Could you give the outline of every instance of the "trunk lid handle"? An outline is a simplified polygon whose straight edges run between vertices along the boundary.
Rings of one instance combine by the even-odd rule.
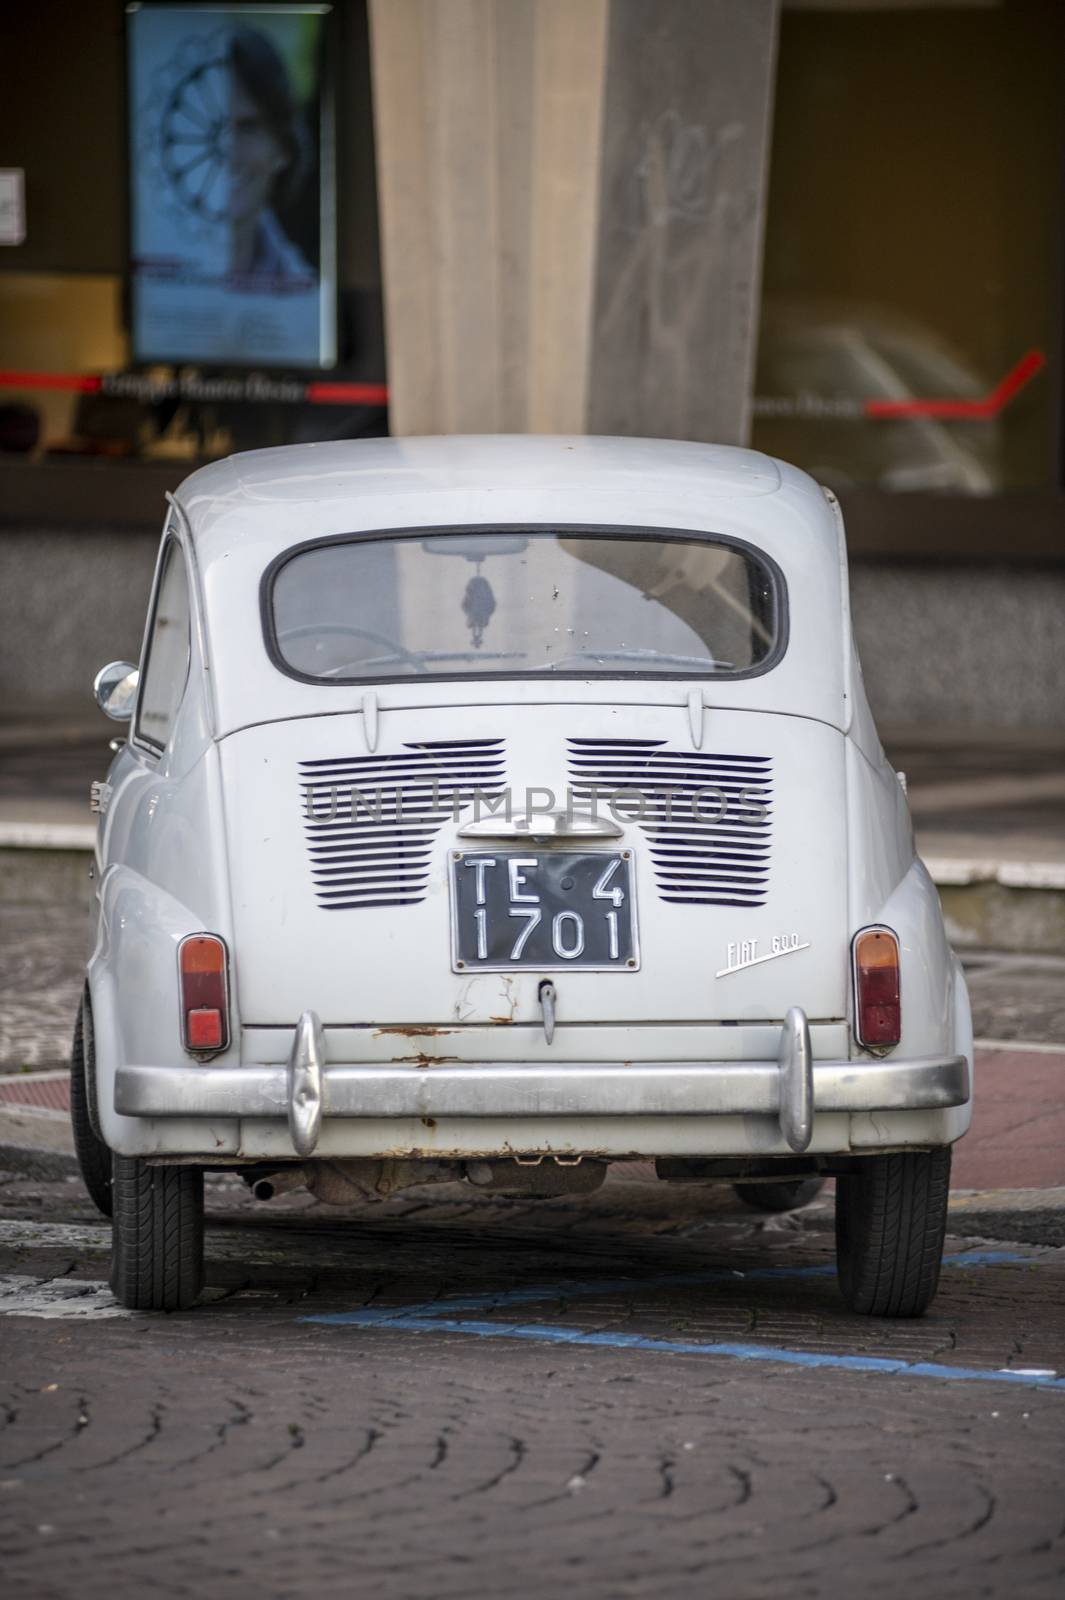
[[[522,811],[509,815],[477,818],[462,825],[457,831],[458,837],[469,839],[516,839],[538,841],[565,839],[620,839],[624,828],[611,819],[559,810],[550,812]]]
[[[557,992],[554,983],[546,978],[539,983],[538,994],[542,1013],[545,1042],[549,1045],[552,1043],[555,1029]]]

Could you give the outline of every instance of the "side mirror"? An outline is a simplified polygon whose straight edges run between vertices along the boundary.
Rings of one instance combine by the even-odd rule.
[[[133,713],[139,679],[138,668],[130,662],[112,662],[99,671],[94,681],[94,695],[97,704],[107,717],[117,721],[128,721]]]

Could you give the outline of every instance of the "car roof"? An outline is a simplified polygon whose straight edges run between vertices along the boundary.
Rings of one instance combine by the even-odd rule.
[[[378,528],[424,526],[453,523],[554,521],[690,527],[695,531],[730,531],[717,525],[729,508],[743,502],[748,519],[771,530],[778,518],[765,502],[819,493],[806,475],[757,451],[698,442],[576,436],[501,435],[428,437],[305,444],[244,453],[203,467],[183,482],[177,497],[188,517],[202,564],[225,554],[236,542],[260,545],[264,559],[308,538]],[[834,545],[830,518],[813,518]]]
[[[259,721],[336,709],[338,686],[300,684],[280,673],[266,656],[260,612],[261,580],[273,560],[290,548],[325,538],[378,530],[487,525],[628,527],[679,530],[744,540],[774,559],[785,577],[790,621],[786,659],[757,680],[715,681],[716,701],[817,717],[844,726],[847,716],[844,659],[849,647],[845,553],[835,504],[807,474],[756,451],[697,442],[616,438],[506,435],[410,438],[299,445],[242,454],[202,468],[187,478],[175,497],[188,522],[201,575],[206,627],[214,664],[215,726],[222,732]]]

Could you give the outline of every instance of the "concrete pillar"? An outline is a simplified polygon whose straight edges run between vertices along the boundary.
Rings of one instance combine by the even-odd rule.
[[[593,431],[726,439],[745,437],[756,308],[777,0],[370,0],[371,42],[393,432]]]
[[[607,0],[371,0],[370,19],[389,378],[393,432],[581,431],[585,410],[593,283],[598,151]]]
[[[778,13],[776,0],[612,0],[602,142],[595,300],[587,425],[589,432],[745,443],[748,437],[756,339]]]

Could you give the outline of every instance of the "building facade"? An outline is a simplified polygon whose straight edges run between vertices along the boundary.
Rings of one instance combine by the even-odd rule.
[[[800,464],[839,494],[847,518],[856,617],[873,705],[886,721],[1038,726],[1065,722],[1065,428],[1061,401],[1065,272],[1065,8],[1053,0],[368,0],[290,7],[37,0],[4,22],[13,73],[0,115],[0,582],[4,701],[35,713],[81,704],[98,661],[135,653],[164,495],[198,461],[239,449],[312,439],[434,432],[590,432],[746,442]]]

